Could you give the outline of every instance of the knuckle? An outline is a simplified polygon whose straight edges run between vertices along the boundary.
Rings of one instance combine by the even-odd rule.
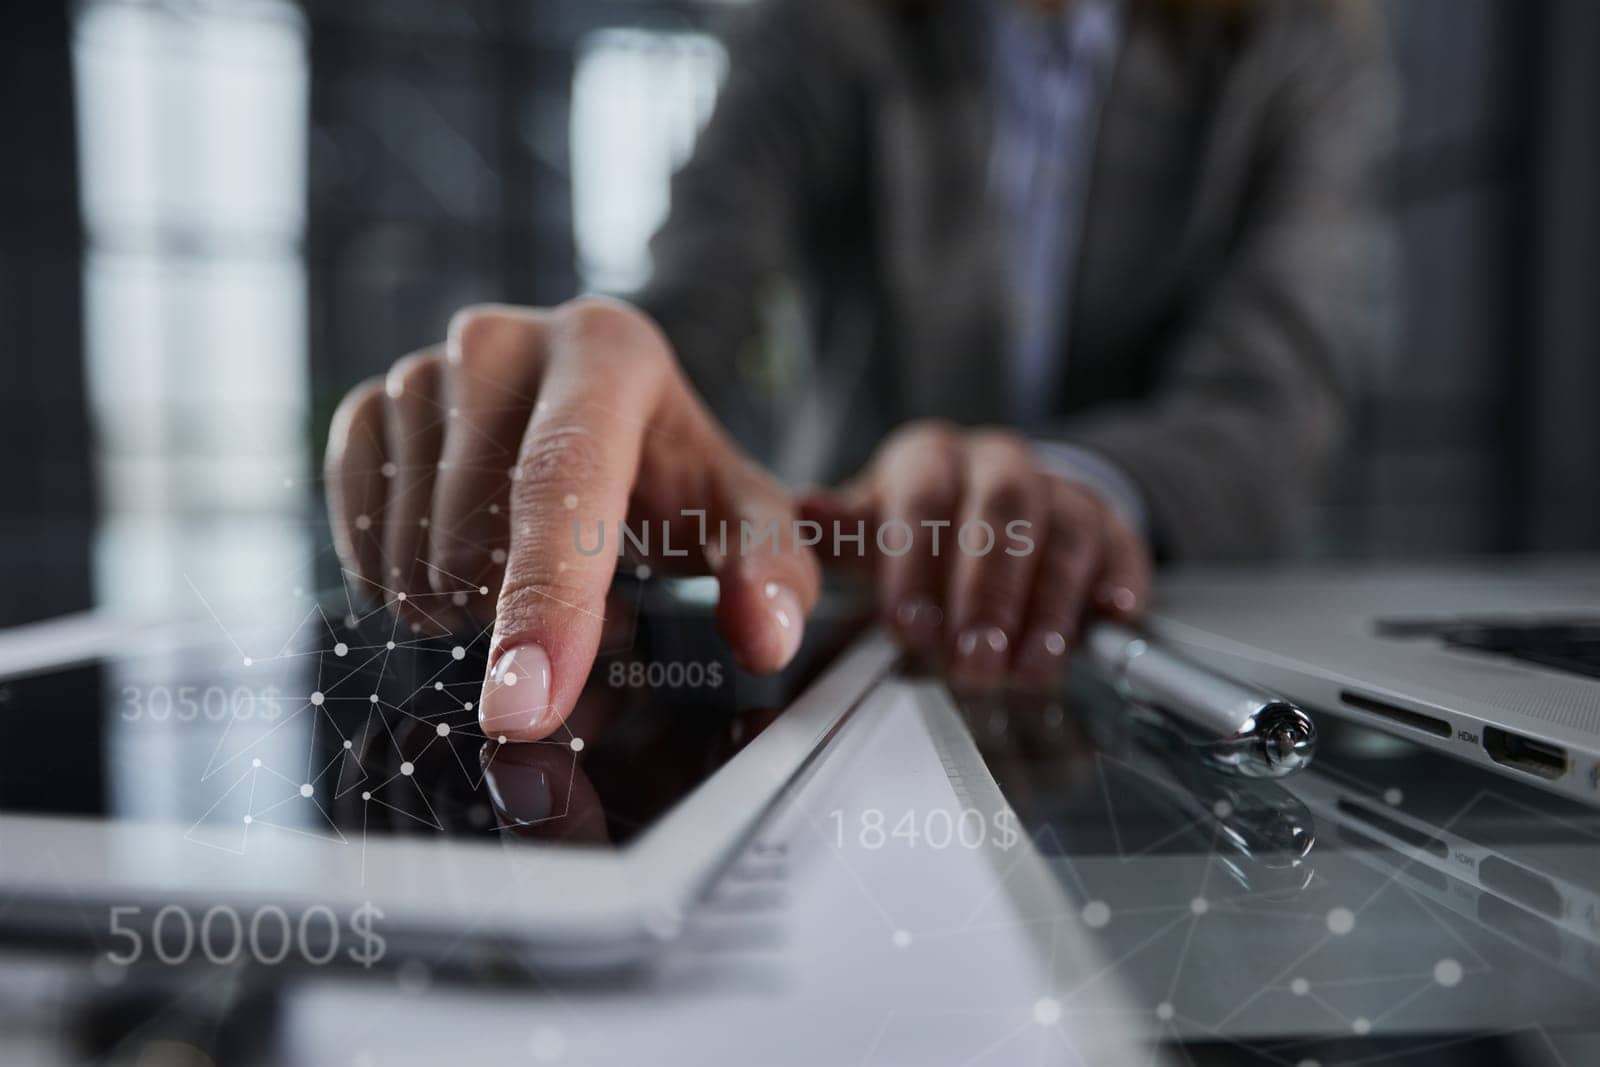
[[[1099,495],[1069,481],[1058,479],[1059,490],[1055,495],[1054,513],[1063,525],[1094,531],[1102,530],[1106,524],[1106,507]]]
[[[363,381],[350,390],[338,405],[330,424],[329,443],[329,458],[339,452],[357,423],[375,415],[384,395],[384,380],[380,377],[373,377]]]
[[[976,452],[999,461],[1028,468],[1033,466],[1032,451],[1026,440],[1014,431],[998,427],[984,427],[971,432],[970,441],[972,449]]]
[[[519,463],[522,478],[536,485],[557,480],[567,483],[580,484],[588,481],[602,469],[607,451],[603,442],[592,426],[575,419],[566,420],[541,427],[530,435],[523,448]]]
[[[645,353],[644,358],[654,359],[664,354],[665,347],[654,324],[644,313],[621,301],[605,297],[584,296],[565,303],[556,310],[555,318],[563,332],[587,352],[602,354],[627,350],[631,359],[639,359],[639,353]]]
[[[603,608],[603,595],[597,595],[593,590],[571,583],[551,581],[513,574],[509,576],[500,593],[496,608],[496,628],[503,643],[515,643],[518,637],[533,631],[556,609],[565,615],[575,608],[587,612],[597,612]]]
[[[509,347],[521,347],[527,344],[538,322],[522,311],[501,305],[480,304],[463,307],[453,315],[448,326],[447,354],[450,362],[470,367],[499,357]]]
[[[903,516],[905,520],[914,524],[923,519],[949,518],[955,510],[955,495],[948,487],[937,485],[923,485],[911,489],[904,498],[903,509]]]
[[[980,490],[974,503],[979,514],[994,519],[1026,518],[1033,512],[1034,494],[1033,487],[1025,477],[1018,475],[1009,475],[986,486]]]
[[[436,352],[430,349],[412,353],[397,360],[384,379],[384,391],[392,399],[428,397],[434,393],[438,377],[440,358]]]
[[[961,433],[961,429],[955,422],[942,418],[926,418],[904,424],[892,431],[885,440],[883,447],[886,452],[907,448],[929,448],[949,449],[955,445]]]

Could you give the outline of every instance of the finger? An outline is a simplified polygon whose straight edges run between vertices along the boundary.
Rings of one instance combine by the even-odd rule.
[[[975,435],[966,452],[965,493],[958,526],[952,539],[949,594],[952,639],[951,680],[968,687],[999,684],[1008,672],[1037,567],[1037,533],[1045,523],[1047,482],[1036,470],[1027,445],[1008,434]]]
[[[1015,674],[1024,683],[1045,688],[1055,684],[1063,675],[1071,649],[1078,638],[1091,584],[1102,564],[1103,507],[1085,491],[1058,478],[1048,477],[1050,509],[1029,605],[1028,618],[1015,662]]]
[[[448,597],[456,608],[482,604],[478,587],[500,588],[509,540],[511,474],[534,401],[541,368],[537,350],[528,345],[527,311],[483,306],[462,312],[452,319],[446,350],[446,401],[444,441],[440,457],[440,473],[434,489],[429,575],[433,590]]]
[[[818,550],[818,557],[851,572],[864,572],[872,570],[876,553],[877,506],[875,494],[864,480],[833,489],[813,489],[799,495],[797,505],[800,517],[805,521],[818,524],[825,532]]]
[[[511,497],[511,539],[480,710],[480,722],[487,736],[536,741],[557,730],[583,688],[601,636],[605,597],[617,560],[614,544],[592,553],[575,538],[574,521],[618,533],[638,471],[644,432],[668,383],[671,365],[665,342],[647,319],[610,301],[581,301],[542,317],[523,320],[523,343],[545,363],[539,403],[523,436]]]
[[[887,623],[905,647],[920,654],[937,654],[941,647],[947,610],[945,603],[945,556],[951,550],[952,522],[959,504],[963,474],[955,430],[936,427],[890,443],[875,469],[880,503],[878,515],[881,526],[874,534],[879,554],[878,599]]]
[[[1105,555],[1094,593],[1094,602],[1097,609],[1108,616],[1121,621],[1137,621],[1148,605],[1151,584],[1152,564],[1148,549],[1144,541],[1118,512],[1108,506],[1104,511]]]
[[[802,543],[816,536],[827,538],[818,525],[797,532],[795,511],[787,495],[770,478],[730,452],[717,467],[717,527],[740,531],[741,542],[725,555],[719,545],[715,553],[722,560],[716,571],[719,584],[718,621],[724,638],[744,668],[757,674],[778,670],[790,662],[801,644],[805,619],[815,605],[820,589],[819,567],[811,545]],[[745,544],[745,530],[758,531],[750,544]]]
[[[517,837],[542,840],[560,840],[572,843],[603,844],[610,842],[603,806],[593,786],[568,747],[551,743],[528,745],[503,745],[487,740],[479,755],[489,796],[501,828]]]
[[[384,522],[384,553],[386,558],[385,597],[391,608],[399,609],[401,620],[418,630],[425,627],[432,633],[447,629],[429,609],[433,594],[426,575],[432,494],[443,435],[441,358],[437,350],[423,350],[398,360],[385,380],[387,452],[395,466]]]
[[[383,380],[374,378],[353,389],[338,406],[331,424],[324,468],[329,517],[342,566],[359,580],[363,594],[378,599],[383,583],[383,550],[380,525],[387,497]]]

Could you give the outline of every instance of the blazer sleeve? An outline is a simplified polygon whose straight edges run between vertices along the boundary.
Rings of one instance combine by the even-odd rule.
[[[710,119],[687,163],[672,180],[670,216],[651,242],[652,276],[633,301],[658,321],[689,376],[713,409],[726,419],[746,396],[761,342],[767,305],[779,280],[799,273],[800,237],[831,188],[837,187],[852,148],[854,121],[861,109],[853,103],[848,57],[837,38],[840,5],[814,0],[765,0],[737,13],[726,29],[729,70]]]
[[[1264,112],[1258,164],[1226,264],[1182,321],[1163,362],[1157,389],[1145,399],[1092,410],[1051,429],[1051,436],[1094,450],[1127,474],[1140,489],[1158,556],[1170,559],[1257,557],[1284,550],[1303,529],[1341,444],[1353,377],[1385,330],[1388,281],[1387,169],[1393,138],[1393,90],[1381,26],[1354,2],[1342,9],[1328,2],[1318,17],[1282,55]]]

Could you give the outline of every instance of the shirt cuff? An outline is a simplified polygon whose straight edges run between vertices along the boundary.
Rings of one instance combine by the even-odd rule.
[[[1149,537],[1148,511],[1141,493],[1130,477],[1115,464],[1097,452],[1075,445],[1052,441],[1034,441],[1033,446],[1042,466],[1051,473],[1077,483],[1098,493],[1140,536]]]

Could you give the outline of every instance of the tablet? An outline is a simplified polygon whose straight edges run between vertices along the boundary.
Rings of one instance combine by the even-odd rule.
[[[92,658],[0,679],[7,743],[0,752],[0,921],[12,935],[87,940],[112,963],[311,965],[367,968],[404,959],[475,966],[502,961],[545,968],[585,968],[630,962],[677,933],[691,904],[752,833],[763,813],[894,661],[892,642],[865,626],[853,601],[825,600],[793,665],[777,676],[754,678],[736,668],[718,637],[706,586],[657,580],[614,589],[601,653],[579,704],[560,734],[536,744],[507,744],[480,731],[475,713],[489,635],[436,637],[412,632],[390,612],[315,606],[282,648],[244,647],[230,634],[199,643],[144,641],[138,651]]]

